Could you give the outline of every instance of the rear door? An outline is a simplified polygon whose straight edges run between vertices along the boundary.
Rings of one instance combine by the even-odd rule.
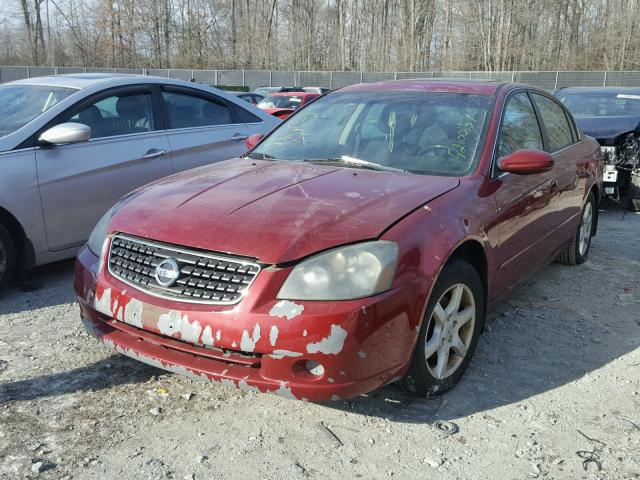
[[[63,114],[45,128],[69,121],[87,124],[93,132],[89,141],[75,144],[36,148],[36,159],[39,185],[48,243],[51,250],[59,250],[81,245],[85,242],[98,219],[124,195],[142,185],[170,174],[171,170],[168,141],[165,132],[157,128],[159,124],[150,85],[112,89],[93,96]]]
[[[526,91],[519,91],[509,97],[505,106],[494,157],[493,179],[498,213],[499,243],[498,257],[500,274],[496,275],[495,292],[500,293],[518,281],[551,255],[553,241],[554,219],[557,207],[557,180],[555,171],[529,175],[516,175],[500,171],[497,165],[501,158],[521,149],[544,150],[544,143],[541,129],[532,103]]]
[[[588,161],[591,157],[591,150],[588,145],[579,143],[575,129],[564,108],[555,100],[545,95],[533,92],[531,95],[541,120],[545,141],[546,149],[553,157],[558,180],[558,202],[557,223],[559,231],[556,237],[558,248],[575,234],[577,228],[587,182],[586,169]]]
[[[247,128],[237,113],[236,108],[217,96],[196,90],[180,87],[162,86],[161,97],[172,155],[173,171],[177,172],[239,156],[246,151],[245,139],[250,135]]]

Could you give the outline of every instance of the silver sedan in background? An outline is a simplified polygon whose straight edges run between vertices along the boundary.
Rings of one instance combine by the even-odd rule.
[[[80,246],[84,244],[97,220],[124,195],[140,186],[173,173],[235,157],[246,151],[245,138],[255,133],[267,134],[281,121],[238,98],[205,85],[149,76],[93,74],[79,74],[34,78],[0,85],[0,289],[8,284],[16,272],[54,261],[73,257]]]

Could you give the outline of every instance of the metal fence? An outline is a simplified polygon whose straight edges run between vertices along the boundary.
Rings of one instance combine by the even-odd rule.
[[[150,75],[188,80],[215,85],[245,86],[251,89],[266,85],[287,86],[315,86],[333,89],[354,84],[399,79],[436,78],[454,78],[491,79],[529,84],[548,90],[569,86],[640,86],[640,71],[517,71],[495,72],[476,71],[428,72],[354,72],[332,71],[286,71],[264,70],[198,70],[176,69],[137,69],[68,67],[1,66],[0,71],[0,83],[21,79],[56,74],[83,73],[126,73]]]

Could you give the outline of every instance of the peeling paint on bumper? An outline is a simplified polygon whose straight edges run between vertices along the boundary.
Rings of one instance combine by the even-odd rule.
[[[84,248],[77,258],[75,289],[79,299],[83,322],[88,332],[116,351],[147,364],[189,377],[256,392],[273,393],[286,397],[314,401],[325,401],[348,398],[373,390],[402,376],[408,367],[416,337],[424,300],[418,291],[427,291],[424,284],[414,284],[366,299],[336,302],[297,302],[282,313],[275,294],[289,271],[269,272],[263,271],[240,304],[233,306],[220,306],[187,304],[149,296],[124,284],[99,267],[99,258]],[[313,375],[307,367],[310,363],[322,365],[322,375]]]

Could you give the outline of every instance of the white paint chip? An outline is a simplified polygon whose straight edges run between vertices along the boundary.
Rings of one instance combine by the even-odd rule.
[[[302,353],[290,351],[289,350],[275,349],[270,356],[272,358],[277,359],[281,359],[287,357],[298,357],[302,356]]]
[[[269,312],[269,316],[281,318],[285,317],[290,320],[296,317],[302,313],[304,309],[304,306],[295,303],[288,300],[280,300],[273,306]]]
[[[275,346],[278,337],[279,331],[279,330],[277,326],[273,325],[270,330],[270,335],[269,337],[271,346]]]
[[[260,327],[257,323],[254,328],[253,332],[251,336],[249,336],[249,332],[246,330],[243,331],[240,347],[241,350],[247,352],[253,352],[255,348],[255,345],[260,338]]]
[[[212,334],[212,330],[210,326],[206,326],[203,332],[201,342],[203,345],[214,346],[215,342]]]
[[[180,335],[180,339],[192,343],[197,343],[200,337],[202,331],[202,327],[198,321],[189,322],[188,315],[181,315],[180,311],[172,310],[168,312],[160,315],[157,324],[158,328],[163,335],[173,336]]]
[[[346,330],[338,325],[332,325],[331,328],[330,335],[319,342],[307,344],[307,353],[320,353],[336,355],[342,351],[347,334]]]

